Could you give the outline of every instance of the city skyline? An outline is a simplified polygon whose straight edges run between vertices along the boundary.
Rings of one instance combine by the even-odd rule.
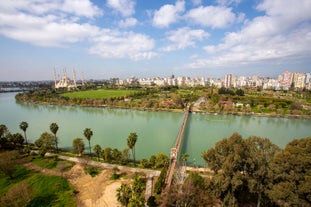
[[[200,76],[218,78],[230,74],[250,76],[257,75],[268,77],[276,77],[284,71],[301,72],[306,73],[311,72],[311,0],[301,0],[298,5],[296,0],[262,0],[258,1],[234,0],[216,0],[212,1],[196,0],[188,1],[178,0],[172,1],[152,0],[147,2],[142,0],[61,0],[55,1],[43,0],[30,2],[25,0],[13,1],[5,0],[0,2],[0,81],[52,80],[53,74],[53,69],[61,70],[65,68],[69,71],[74,69],[79,73],[84,73],[85,79],[107,79],[115,77],[124,78],[132,76],[141,77],[166,77],[172,74],[179,76]]]

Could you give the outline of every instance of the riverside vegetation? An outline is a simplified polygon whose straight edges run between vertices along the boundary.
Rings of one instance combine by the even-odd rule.
[[[101,86],[96,87],[91,89],[85,88],[79,91],[68,91],[64,89],[59,90],[49,89],[39,90],[22,93],[16,95],[16,101],[46,104],[73,105],[80,106],[122,108],[144,110],[181,111],[185,108],[188,103],[191,103],[193,111],[205,113],[220,113],[227,114],[250,115],[285,116],[296,116],[311,117],[311,91],[285,91],[263,90],[260,88],[231,89],[223,88],[218,89],[214,87],[195,87],[191,88],[187,87],[168,86],[164,87],[143,87],[139,86],[117,87],[110,88]]]

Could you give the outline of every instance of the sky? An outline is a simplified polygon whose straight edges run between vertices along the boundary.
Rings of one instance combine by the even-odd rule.
[[[78,79],[100,79],[138,77],[167,77],[173,74],[177,76],[204,77],[220,78],[229,73],[238,76],[247,76],[258,75],[266,77],[274,77],[287,70],[294,72],[311,72],[311,0],[163,0],[0,0],[0,81],[53,80],[54,68],[59,76],[65,68],[70,77],[75,69]]]

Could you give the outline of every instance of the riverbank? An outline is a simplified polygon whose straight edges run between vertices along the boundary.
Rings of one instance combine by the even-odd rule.
[[[281,118],[285,118],[304,119],[311,119],[311,115],[305,115],[287,114],[265,113],[243,112],[213,112],[205,111],[197,109],[191,109],[190,113],[197,114],[220,115],[224,115],[245,116],[264,117]],[[99,106],[85,105],[67,104],[43,102],[21,101],[20,102],[28,104],[50,105],[53,106],[66,106],[75,107],[104,108],[110,109],[127,110],[144,111],[155,112],[166,112],[183,113],[184,109],[159,109],[149,108],[129,107],[109,106],[105,105]]]

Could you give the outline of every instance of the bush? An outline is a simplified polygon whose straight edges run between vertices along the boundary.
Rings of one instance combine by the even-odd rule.
[[[99,174],[100,171],[99,168],[92,166],[87,166],[84,170],[86,174],[88,174],[92,176],[93,177],[94,177]]]

